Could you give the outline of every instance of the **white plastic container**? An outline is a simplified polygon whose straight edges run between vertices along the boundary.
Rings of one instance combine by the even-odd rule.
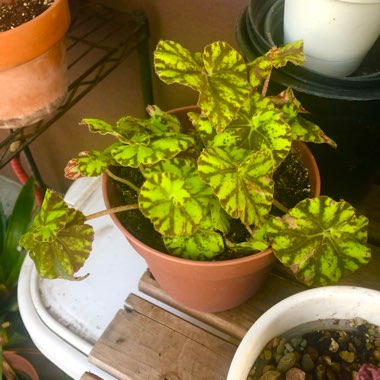
[[[285,0],[284,15],[284,43],[304,39],[305,67],[323,74],[341,77],[349,75],[356,70],[380,35],[380,0]]]
[[[227,380],[246,380],[252,366],[264,347],[271,339],[284,333],[300,325],[313,321],[333,319],[352,319],[358,317],[376,325],[380,325],[380,291],[350,286],[327,286],[304,291],[289,297],[278,303],[263,314],[252,326],[248,331],[241,342],[234,356],[228,373]]]

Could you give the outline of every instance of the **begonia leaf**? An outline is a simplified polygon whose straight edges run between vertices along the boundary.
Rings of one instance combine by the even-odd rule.
[[[60,195],[49,189],[46,193],[40,212],[35,218],[29,231],[21,238],[20,242],[21,246],[28,250],[31,258],[34,262],[39,273],[43,277],[51,279],[58,278],[73,280],[81,280],[87,276],[76,277],[75,274],[83,265],[90,253],[94,234],[93,228],[89,225],[85,224],[85,216],[78,210],[69,207],[65,202]]]
[[[268,223],[267,230],[271,243],[272,248],[277,258],[294,273],[298,280],[310,286],[322,286],[337,282],[343,277],[353,272],[370,260],[370,249],[366,244],[368,219],[360,214],[348,203],[344,201],[337,202],[326,196],[321,196],[317,198],[307,199],[302,201],[288,212],[285,216],[272,218]]]

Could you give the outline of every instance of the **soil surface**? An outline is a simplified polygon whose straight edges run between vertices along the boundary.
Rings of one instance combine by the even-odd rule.
[[[26,22],[31,20],[39,15],[45,11],[55,0],[0,0],[0,33],[14,28]]]
[[[371,324],[358,318],[359,321],[347,321],[347,329],[340,328],[336,329],[330,328],[293,335],[294,333],[275,338],[268,343],[255,363],[247,380],[279,380],[283,379],[290,380],[298,380],[302,379],[309,380],[353,380],[363,364],[368,364],[375,368],[380,368],[380,327]]]

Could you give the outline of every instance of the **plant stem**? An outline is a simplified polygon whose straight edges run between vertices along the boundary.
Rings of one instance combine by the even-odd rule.
[[[106,173],[113,179],[124,184],[128,186],[132,189],[136,191],[138,194],[140,191],[140,189],[135,185],[131,182],[126,179],[119,177],[114,174],[108,169],[106,169]]]
[[[114,213],[122,212],[123,211],[127,211],[140,208],[139,207],[138,204],[130,204],[132,205],[127,205],[119,206],[109,209],[90,214],[86,216],[86,221],[88,221],[96,218]]]
[[[261,94],[263,98],[264,96],[265,98],[268,89],[270,77],[271,77],[272,69],[273,68],[271,68],[269,73],[267,77],[264,82]]]
[[[277,208],[285,213],[289,212],[288,211],[288,209],[281,203],[275,199],[273,199],[273,205]]]

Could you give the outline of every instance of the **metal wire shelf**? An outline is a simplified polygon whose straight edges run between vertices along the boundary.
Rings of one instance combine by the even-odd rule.
[[[9,131],[8,135],[0,141],[0,169],[22,151],[28,154],[28,162],[33,160],[27,147],[31,143],[72,107],[118,66],[128,56],[134,51],[138,51],[139,55],[141,70],[142,87],[145,104],[152,104],[153,102],[148,41],[149,37],[149,24],[145,13],[139,10],[128,13],[122,12],[109,8],[94,1],[81,1],[79,6],[75,5],[80,2],[73,2],[71,7],[72,21],[67,37],[67,52],[69,83],[68,94],[64,102],[53,114],[41,121],[25,127]]]

